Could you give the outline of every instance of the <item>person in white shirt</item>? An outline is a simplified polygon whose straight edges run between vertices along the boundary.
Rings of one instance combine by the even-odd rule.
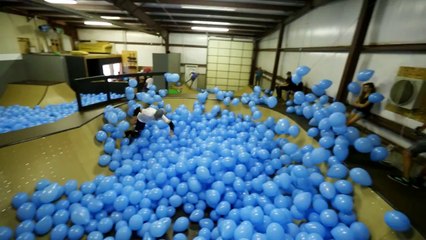
[[[139,107],[134,110],[133,115],[136,119],[136,125],[134,129],[135,130],[130,130],[126,131],[126,137],[138,138],[148,122],[157,120],[161,119],[169,125],[170,129],[170,134],[173,135],[174,131],[174,125],[172,121],[166,117],[164,110],[160,109],[156,109],[152,107],[144,108],[142,109]]]

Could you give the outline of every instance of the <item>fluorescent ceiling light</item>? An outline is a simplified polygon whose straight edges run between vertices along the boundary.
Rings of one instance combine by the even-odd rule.
[[[118,16],[117,16],[101,16],[101,18],[109,20],[118,20],[122,18]]]
[[[235,8],[221,7],[210,6],[194,5],[181,5],[181,8],[188,9],[208,10],[223,11],[233,11],[237,10]]]
[[[226,22],[222,22],[206,21],[200,21],[194,20],[196,21],[190,21],[194,24],[201,24],[216,25],[230,25],[230,23]]]
[[[102,26],[112,26],[112,24],[108,22],[92,21],[84,21],[84,24],[87,25]]]
[[[46,2],[54,4],[77,4],[76,0],[45,0]]]
[[[192,26],[194,27],[191,27],[192,30],[199,31],[216,32],[227,32],[230,30],[227,28],[209,27],[194,26]]]

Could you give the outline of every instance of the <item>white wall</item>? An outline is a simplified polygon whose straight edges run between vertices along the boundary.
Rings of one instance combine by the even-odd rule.
[[[92,41],[107,41],[116,42],[113,49],[114,53],[120,54],[122,50],[133,50],[138,52],[138,65],[145,66],[152,66],[152,53],[165,53],[165,48],[163,39],[157,36],[139,32],[132,31],[118,30],[86,29],[78,29],[79,40]],[[207,65],[207,50],[208,36],[204,34],[194,34],[172,33],[169,36],[170,52],[177,53],[181,53],[181,64],[196,64]],[[206,71],[205,67],[200,69],[200,73],[205,73]],[[189,46],[173,46],[174,44],[183,45],[191,45]]]
[[[387,44],[410,43],[426,43],[426,0],[378,0],[367,34],[365,44]]]
[[[34,19],[28,22],[27,21],[26,17],[17,15],[0,12],[0,27],[1,31],[0,42],[0,60],[11,60],[22,59],[18,42],[18,38],[29,38],[30,42],[30,45],[35,47],[37,51],[41,51],[46,47],[42,45],[44,41],[41,35],[38,30],[38,26],[42,24],[46,24],[45,20],[38,20]]]
[[[275,49],[277,46],[277,44],[279,36],[279,29],[264,37],[261,41],[260,39],[259,45],[259,49],[266,49],[271,48]]]
[[[282,48],[298,48],[336,46],[350,46],[363,1],[341,0],[329,3],[312,11],[291,23],[285,26]],[[373,14],[364,45],[385,44],[395,44],[426,43],[426,0],[378,0]],[[333,86],[326,91],[329,96],[335,97],[339,87],[344,67],[349,53],[311,52],[281,52],[278,76],[285,76],[286,71],[293,71],[298,65],[308,65],[312,71],[302,80],[309,87],[323,79],[329,79],[333,81]],[[367,68],[375,70],[375,74],[371,81],[378,87],[378,91],[387,97],[400,66],[421,67],[426,67],[426,53],[401,53],[397,54],[387,53],[375,53],[373,54],[361,54],[356,70],[356,73],[363,69]],[[412,129],[422,124],[421,123],[392,112],[385,109],[385,102],[373,107],[373,112],[382,117],[399,123]],[[360,124],[405,147],[411,143],[399,135],[362,120]],[[273,67],[274,52],[261,51],[258,55],[258,63],[267,70],[271,71]],[[271,42],[279,37],[272,34],[262,40],[261,48],[275,48]],[[351,94],[348,100],[353,100]]]
[[[334,98],[337,94],[339,83],[341,79],[346,60],[348,53],[327,53],[305,52],[301,53],[291,52],[281,53],[278,75],[285,76],[286,72],[289,71],[293,72],[298,66],[303,65],[309,66],[311,69],[310,73],[303,78],[303,82],[306,87],[310,88],[321,80],[326,79],[333,81],[333,85],[326,91],[327,95],[328,95]]]
[[[295,47],[309,47],[332,46],[341,46],[350,45],[357,22],[362,1],[345,0],[341,1],[333,1],[330,3],[321,7],[317,8],[287,25],[285,27],[282,47],[294,48]]]

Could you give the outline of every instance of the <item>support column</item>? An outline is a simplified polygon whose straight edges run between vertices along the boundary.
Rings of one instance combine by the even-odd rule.
[[[361,9],[358,21],[352,42],[347,59],[338,91],[336,96],[336,100],[343,102],[345,102],[348,94],[347,85],[352,81],[362,48],[368,28],[377,0],[364,0]]]
[[[277,45],[275,56],[275,60],[274,65],[271,82],[271,85],[270,90],[273,92],[275,90],[277,74],[280,56],[281,54],[281,49],[283,36],[285,24],[282,21],[280,27],[280,28]]]

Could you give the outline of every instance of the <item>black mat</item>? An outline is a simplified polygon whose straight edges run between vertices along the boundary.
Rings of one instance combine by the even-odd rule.
[[[395,182],[387,177],[388,174],[401,174],[399,170],[391,166],[370,161],[368,154],[360,153],[351,147],[349,155],[345,163],[349,168],[360,167],[368,171],[373,181],[371,188],[395,209],[404,213],[407,215],[411,222],[413,227],[417,229],[422,236],[426,238],[426,221],[424,218],[426,215],[426,193],[425,189],[416,189],[404,186]],[[282,113],[298,123],[298,125],[307,131],[310,127],[307,120],[303,117],[295,114],[290,114],[285,112],[286,107],[282,101],[276,106],[275,110]]]

